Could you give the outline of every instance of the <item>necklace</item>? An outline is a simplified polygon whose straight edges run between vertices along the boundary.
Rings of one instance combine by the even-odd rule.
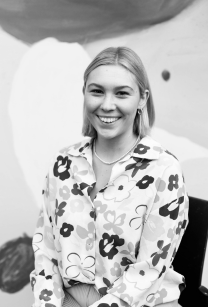
[[[96,144],[94,139],[94,141],[93,148],[95,156],[103,163],[109,165],[111,165],[119,161],[126,156],[129,152],[133,150],[140,138],[140,136],[138,136],[138,137],[132,148],[118,159],[115,160],[111,162],[107,162],[101,159],[96,152],[95,146]]]

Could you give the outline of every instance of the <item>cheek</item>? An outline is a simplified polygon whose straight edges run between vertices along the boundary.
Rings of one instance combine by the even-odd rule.
[[[96,99],[91,99],[93,98],[86,97],[84,100],[85,111],[88,113],[91,113],[95,111],[99,106],[98,101],[97,103]]]

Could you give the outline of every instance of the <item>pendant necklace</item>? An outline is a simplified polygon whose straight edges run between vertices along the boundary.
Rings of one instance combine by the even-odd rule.
[[[96,146],[95,139],[94,142],[93,147],[95,156],[103,163],[109,165],[111,165],[119,161],[123,158],[130,152],[132,151],[137,144],[138,140],[139,142],[140,136],[138,136],[138,137],[132,148],[129,150],[128,151],[128,152],[123,155],[118,159],[115,160],[111,162],[107,162],[101,159],[96,152],[95,144]]]

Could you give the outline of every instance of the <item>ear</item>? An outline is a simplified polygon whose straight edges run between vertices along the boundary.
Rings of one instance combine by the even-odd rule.
[[[145,90],[144,97],[142,98],[140,98],[139,105],[138,104],[138,109],[141,109],[142,110],[145,106],[148,100],[149,96],[149,90]]]

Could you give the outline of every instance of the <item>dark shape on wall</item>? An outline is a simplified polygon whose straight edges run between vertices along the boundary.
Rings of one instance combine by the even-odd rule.
[[[13,240],[7,242],[2,246],[0,248],[0,289],[5,292],[10,293],[14,293],[22,289],[25,285],[29,283],[29,276],[30,272],[34,269],[34,255],[32,247],[32,239],[25,234],[23,236]]]
[[[61,41],[72,42],[78,42],[83,43],[98,39],[110,37],[130,31],[162,22],[174,17],[195,0],[110,0],[50,0],[6,0],[0,0],[0,24],[3,29],[15,37],[27,43],[33,43],[38,41],[47,37],[54,37]]]
[[[166,70],[163,70],[162,74],[162,78],[166,81],[168,81],[170,78],[170,72]]]

